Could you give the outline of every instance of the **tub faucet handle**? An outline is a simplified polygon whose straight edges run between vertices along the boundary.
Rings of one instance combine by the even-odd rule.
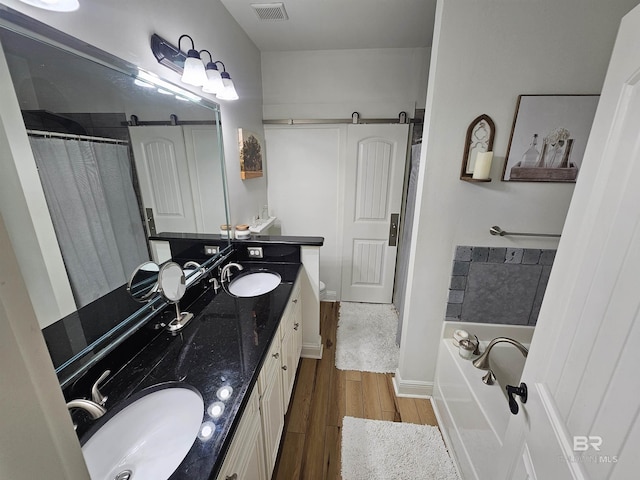
[[[506,388],[509,404],[510,409],[512,414],[517,415],[519,411],[519,407],[514,397],[514,395],[520,396],[523,404],[526,403],[528,395],[527,386],[524,382],[521,382],[519,388],[511,385],[507,385]]]

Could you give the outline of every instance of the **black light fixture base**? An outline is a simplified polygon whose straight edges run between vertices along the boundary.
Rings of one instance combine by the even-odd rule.
[[[184,64],[187,57],[187,54],[186,54],[158,35],[154,33],[151,37],[151,49],[158,62],[163,65],[180,74],[183,73]]]

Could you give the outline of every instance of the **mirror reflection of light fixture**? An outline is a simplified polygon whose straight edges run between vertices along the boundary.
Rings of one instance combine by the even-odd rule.
[[[195,48],[193,40],[190,36],[185,34],[180,37],[178,43],[178,48],[180,51],[180,45],[183,38],[188,38],[191,42],[192,48],[188,50],[183,69],[183,73],[181,78],[182,82],[196,86],[201,86],[205,84],[207,80],[207,77],[204,66],[199,53]]]
[[[208,53],[210,57],[210,61],[206,65],[205,69],[207,77],[207,81],[205,83],[202,88],[204,92],[208,93],[217,94],[225,88],[222,79],[220,72],[219,73],[216,63],[218,62],[213,62],[211,54],[208,50],[201,50],[200,53],[204,52]]]
[[[197,95],[186,90],[161,79],[154,74],[153,74],[140,69],[139,68],[135,83],[137,80],[151,84],[157,87],[158,92],[169,95],[175,94],[188,99],[194,102],[199,102],[203,99]]]
[[[43,9],[52,11],[63,12],[69,12],[77,10],[79,8],[79,4],[78,0],[19,0],[23,3]]]

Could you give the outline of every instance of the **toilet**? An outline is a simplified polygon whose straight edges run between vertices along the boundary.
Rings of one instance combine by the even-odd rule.
[[[320,292],[319,297],[320,301],[323,301],[325,299],[326,295],[326,284],[322,281],[321,280],[319,284],[320,286]]]

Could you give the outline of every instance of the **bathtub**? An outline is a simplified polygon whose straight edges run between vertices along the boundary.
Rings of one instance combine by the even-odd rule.
[[[490,359],[492,369],[496,376],[496,382],[492,385],[485,385],[481,379],[486,372],[473,367],[471,360],[461,358],[450,336],[445,334],[440,345],[433,397],[434,409],[446,444],[464,480],[488,480],[496,478],[496,460],[500,451],[511,414],[509,408],[505,388],[507,384],[518,385],[523,368],[526,360],[516,348],[506,343],[497,344],[492,349]],[[498,336],[510,336],[528,346],[534,328],[521,327],[519,331],[513,331],[513,327],[489,328],[479,333],[471,328],[465,327],[471,332],[476,333],[481,340],[481,352],[485,349],[490,340]]]

